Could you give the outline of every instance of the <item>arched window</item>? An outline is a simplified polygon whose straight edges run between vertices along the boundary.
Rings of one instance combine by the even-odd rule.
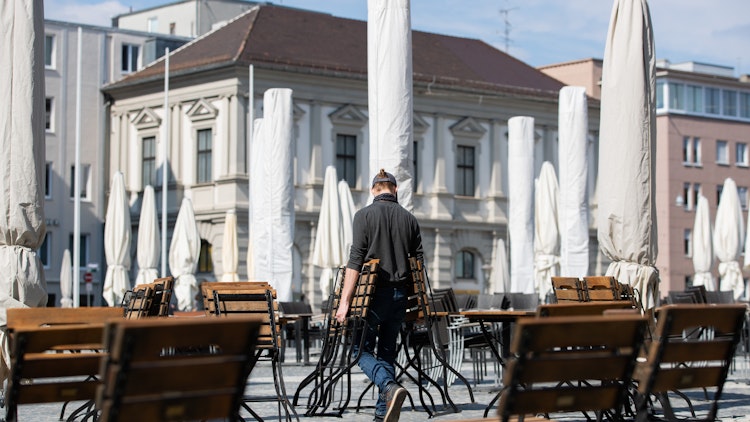
[[[212,244],[205,240],[201,238],[201,242],[200,253],[198,263],[198,267],[197,272],[202,273],[213,272],[212,251]]]
[[[470,279],[474,279],[475,277],[474,265],[475,259],[474,254],[468,251],[462,250],[464,251],[460,251],[456,257],[456,263],[455,267],[456,271],[455,278]]]

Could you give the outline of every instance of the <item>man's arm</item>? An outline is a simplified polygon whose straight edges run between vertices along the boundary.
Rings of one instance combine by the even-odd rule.
[[[340,323],[345,322],[354,290],[359,276],[359,271],[347,267],[345,273],[344,284],[342,289],[339,307],[336,313],[336,320]]]

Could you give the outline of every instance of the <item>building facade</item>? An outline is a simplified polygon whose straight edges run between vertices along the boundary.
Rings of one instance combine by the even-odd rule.
[[[715,218],[721,190],[725,179],[730,177],[736,182],[743,210],[748,211],[748,189],[750,185],[750,168],[748,148],[750,144],[750,79],[747,75],[735,77],[733,68],[692,62],[674,64],[662,60],[657,63],[657,141],[656,200],[659,254],[656,263],[660,273],[662,297],[670,290],[680,291],[691,285],[694,272],[692,261],[692,233],[698,194],[705,196],[709,202],[712,222]],[[599,99],[602,63],[598,58],[544,66],[540,70],[566,83],[586,86],[589,95]],[[718,283],[718,262],[712,271]]]
[[[170,136],[168,159],[157,148],[153,155],[149,146],[164,140],[164,63],[160,61],[103,89],[110,99],[109,172],[124,171],[136,214],[144,186],[153,182],[159,196],[161,167],[167,163],[169,170],[168,197],[169,227],[173,227],[181,196],[192,197],[203,245],[198,279],[213,280],[222,275],[221,249],[225,211],[235,209],[239,220],[240,258],[247,254],[248,171],[247,148],[249,65],[254,65],[255,89],[252,101],[256,117],[262,117],[262,93],[269,88],[292,88],[294,104],[294,181],[295,187],[294,294],[320,304],[318,281],[320,270],[311,263],[326,166],[337,165],[339,177],[349,183],[357,207],[365,206],[369,193],[369,134],[367,105],[366,22],[263,4],[170,55],[169,108]],[[507,238],[507,119],[521,114],[535,117],[535,161],[536,175],[545,160],[557,165],[558,90],[564,85],[481,41],[413,31],[415,196],[414,212],[421,224],[427,265],[433,286],[485,292],[497,238]],[[599,107],[593,104],[589,111],[591,131],[590,158],[594,156]],[[590,160],[591,187],[595,186],[595,160]],[[245,259],[240,259],[240,278],[247,277]],[[597,247],[593,245],[591,262],[594,269]]]
[[[45,20],[46,161],[45,170],[45,210],[47,233],[40,252],[48,288],[50,306],[60,306],[60,268],[64,250],[68,249],[73,255],[74,209],[74,172],[76,145],[76,120],[78,49],[78,27],[82,33],[80,153],[81,172],[80,189],[80,266],[83,272],[91,272],[91,296],[86,295],[86,288],[82,279],[80,304],[101,304],[101,285],[106,267],[103,246],[103,226],[110,178],[106,164],[108,155],[106,142],[108,122],[106,99],[100,91],[102,85],[121,79],[125,75],[135,72],[158,57],[156,53],[149,55],[149,46],[164,45],[175,47],[185,43],[187,39],[174,37],[155,37],[151,34],[55,21]]]

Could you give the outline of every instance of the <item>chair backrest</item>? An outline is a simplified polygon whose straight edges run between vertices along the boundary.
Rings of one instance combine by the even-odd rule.
[[[706,291],[706,303],[713,304],[731,304],[735,303],[734,295],[733,291]]]
[[[178,318],[129,320],[111,324],[108,328],[109,357],[102,366],[101,376],[103,383],[97,394],[97,407],[101,412],[100,421],[158,420],[163,421],[201,420],[223,418],[239,421],[239,409],[250,368],[249,362],[253,353],[260,321],[255,317],[239,318]]]
[[[747,310],[744,304],[734,305],[676,304],[657,307],[657,322],[653,340],[649,346],[647,360],[639,365],[637,376],[639,393],[645,396],[655,393],[696,388],[715,387],[714,398],[706,420],[714,420],[724,383],[738,343],[741,336]]]
[[[421,321],[433,312],[430,307],[430,294],[429,287],[426,281],[426,276],[421,262],[414,257],[409,258],[410,269],[410,273],[412,281],[411,289],[408,294],[405,321]]]
[[[556,299],[558,303],[563,302],[582,302],[586,300],[583,286],[581,280],[576,277],[551,277],[551,281]]]
[[[154,298],[154,287],[152,283],[136,285],[132,290],[127,291],[123,298],[122,305],[124,309],[126,319],[137,319],[147,317],[151,309]]]
[[[204,282],[201,283],[200,287],[204,309],[207,315],[213,315],[216,313],[213,301],[214,299],[213,294],[213,290],[218,287],[224,288],[243,287],[256,287],[271,288],[270,283],[263,281],[248,281],[226,282]]]
[[[510,302],[510,306],[517,310],[535,310],[539,304],[539,296],[535,293],[523,293],[513,292],[508,294]]]
[[[350,318],[366,318],[371,298],[375,288],[380,260],[374,259],[367,262],[363,265],[352,296],[348,316]]]
[[[266,287],[222,287],[213,289],[215,309],[215,316],[229,318],[252,316],[261,322],[256,343],[256,349],[268,349],[278,353],[281,346],[281,331],[280,320],[278,316],[278,303],[276,299],[276,291]]]
[[[619,300],[621,296],[619,284],[615,278],[611,276],[584,276],[582,279],[582,284],[585,291],[587,301],[608,301]]]
[[[575,302],[565,302],[553,304],[543,304],[538,306],[537,311],[537,317],[543,317],[572,316],[593,316],[602,315],[609,310],[631,310],[635,311],[632,302],[624,300],[616,301]]]
[[[109,319],[118,318],[123,318],[123,309],[119,307],[96,307],[62,308],[39,307],[37,308],[9,308],[6,310],[7,314],[7,324],[8,330],[12,332],[14,330],[22,327],[33,328],[44,326],[102,323]]]
[[[681,291],[669,291],[667,296],[667,300],[668,304],[693,304],[697,303],[696,301],[696,297],[693,293],[689,292]]]
[[[151,301],[151,305],[148,312],[148,316],[153,316],[164,317],[169,315],[170,307],[170,303],[174,286],[174,279],[171,275],[167,277],[159,278],[155,279],[153,283],[151,283],[153,290],[153,297]]]
[[[698,286],[689,286],[685,288],[685,292],[692,293],[695,297],[695,303],[708,303],[707,298],[707,291],[704,285],[700,285]]]
[[[507,421],[511,415],[517,415],[577,411],[591,411],[613,409],[617,421],[623,404],[627,399],[627,388],[646,329],[646,319],[639,315],[618,315],[609,317],[592,316],[534,318],[518,319],[511,347],[512,356],[508,363],[503,383],[506,387],[501,396],[498,411],[503,421]]]

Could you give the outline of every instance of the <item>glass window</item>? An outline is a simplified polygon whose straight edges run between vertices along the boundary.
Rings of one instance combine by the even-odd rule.
[[[690,205],[690,199],[692,191],[692,187],[691,183],[684,183],[683,186],[683,190],[682,194],[683,202],[683,209],[685,210],[689,210],[691,209]]]
[[[201,244],[199,257],[198,262],[198,267],[197,271],[201,273],[213,272],[212,251],[212,244],[205,240],[201,238]]]
[[[705,88],[705,113],[712,114],[719,114],[720,110],[720,90],[717,88]]]
[[[726,116],[737,116],[737,92],[730,90],[722,90],[722,114]]]
[[[700,196],[700,192],[701,186],[699,183],[694,183],[693,185],[692,200],[693,208],[697,207],[698,200]]]
[[[456,278],[470,279],[474,279],[474,256],[471,252],[465,251],[460,251],[456,258]]]
[[[717,140],[716,145],[716,163],[719,164],[725,164],[725,165],[729,164],[728,153],[728,145],[727,141]]]
[[[54,58],[55,42],[54,44],[55,39],[54,35],[47,34],[45,37],[45,52],[44,61],[45,67],[50,68],[54,68]]]
[[[746,118],[750,118],[750,93],[741,92],[739,95],[739,117]]]
[[[52,199],[52,179],[53,173],[52,166],[53,166],[52,162],[46,162],[45,167],[44,190],[46,199]]]
[[[139,46],[130,44],[122,44],[121,69],[123,73],[128,73],[136,71],[138,69],[139,53]]]
[[[656,108],[659,109],[663,109],[664,107],[664,89],[665,85],[663,81],[657,81],[656,84]]]
[[[350,188],[356,188],[357,172],[356,162],[357,142],[356,144],[357,138],[353,135],[337,134],[336,139],[336,167],[338,178],[346,181]]]
[[[693,145],[693,156],[692,156],[694,165],[695,164],[700,165],[702,161],[700,160],[702,159],[701,152],[701,142],[700,138],[696,137],[694,137],[692,147]]]
[[[51,234],[49,231],[45,233],[45,237],[42,244],[38,250],[37,253],[44,268],[49,268],[50,264],[50,242]]]
[[[735,146],[736,152],[736,164],[739,166],[748,166],[748,147],[747,143],[741,142],[737,142]]]
[[[683,138],[683,149],[682,153],[683,159],[683,163],[689,163],[691,162],[692,140],[689,136],[687,136]]]
[[[684,85],[676,83],[669,83],[668,87],[669,93],[669,104],[668,106],[670,109],[683,110],[685,109],[685,100]]]
[[[743,210],[747,210],[748,198],[748,187],[744,186],[738,186],[737,189],[738,194],[741,206]]]
[[[155,186],[156,168],[155,169],[156,159],[156,141],[154,136],[144,137],[142,141],[142,187],[149,186]]]
[[[53,98],[47,97],[45,100],[45,129],[49,132],[53,130],[53,125],[52,127],[53,119]]]
[[[414,172],[413,177],[413,186],[412,188],[414,193],[416,194],[419,180],[418,175],[419,177],[419,171],[418,162],[419,164],[418,155],[418,142],[414,140],[413,145],[413,168]]]
[[[207,183],[213,181],[212,176],[212,129],[202,129],[197,131],[197,142],[198,146],[197,153],[197,183]]]
[[[701,113],[703,112],[703,90],[702,86],[688,85],[686,87],[686,110],[690,112]]]
[[[684,229],[684,255],[690,257],[692,254],[692,233],[691,229]]]
[[[475,196],[475,148],[468,146],[457,146],[456,163],[456,194],[462,196]]]
[[[84,163],[81,168],[80,177],[80,198],[83,200],[88,200],[90,197],[90,193],[91,189],[90,184],[90,165]],[[71,170],[70,197],[73,198],[75,197],[75,166],[71,166]]]
[[[90,238],[89,234],[83,234],[83,232],[80,236],[80,249],[79,266],[82,268],[86,267],[90,261],[89,258],[89,244]],[[72,256],[74,249],[74,238],[73,234],[69,234],[69,248]],[[73,258],[73,256],[70,257]]]
[[[717,204],[721,201],[721,197],[723,190],[723,184],[721,185],[717,185],[717,197],[716,195]]]
[[[159,31],[158,30],[158,17],[149,17],[147,23],[147,31],[151,33]]]

